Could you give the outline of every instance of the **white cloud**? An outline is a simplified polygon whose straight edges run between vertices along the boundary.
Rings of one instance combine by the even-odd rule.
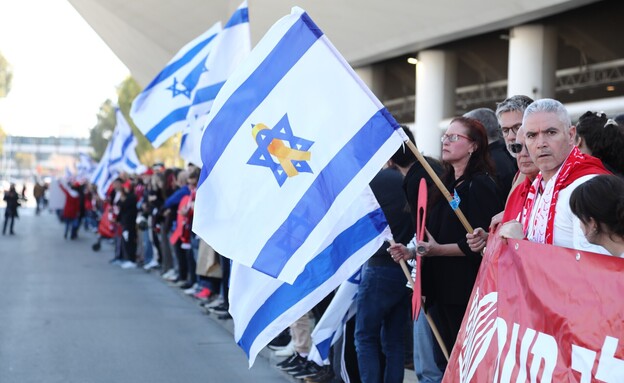
[[[14,74],[12,88],[7,98],[0,100],[0,125],[11,135],[38,136],[87,136],[89,130],[96,122],[96,115],[100,106],[107,98],[116,99],[115,88],[130,72],[66,0],[0,0],[2,19],[0,26],[0,51],[12,65]]]

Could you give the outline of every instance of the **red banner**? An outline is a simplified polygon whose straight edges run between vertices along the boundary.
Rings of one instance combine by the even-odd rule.
[[[502,240],[491,237],[472,294],[443,382],[624,382],[624,259],[525,241]]]

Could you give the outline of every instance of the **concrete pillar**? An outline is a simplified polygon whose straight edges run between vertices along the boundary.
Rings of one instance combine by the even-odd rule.
[[[542,25],[523,25],[511,29],[510,34],[508,74],[508,96],[520,94],[526,95],[534,99],[545,98],[553,98],[555,94],[557,42],[557,36],[555,28]]]
[[[368,87],[373,93],[379,99],[383,102],[383,94],[384,77],[382,72],[378,70],[372,65],[360,67],[354,69],[356,73]]]
[[[457,72],[457,62],[456,55],[452,52],[437,50],[426,50],[419,53],[416,68],[416,114],[415,123],[416,127],[415,134],[416,143],[420,151],[429,156],[440,158],[441,152],[440,138],[443,131],[440,128],[440,123],[444,119],[454,116],[455,112],[455,96]]]

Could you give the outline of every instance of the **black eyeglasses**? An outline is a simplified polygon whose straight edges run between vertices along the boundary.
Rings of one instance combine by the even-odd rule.
[[[516,135],[521,126],[521,124],[517,124],[510,127],[503,127],[501,128],[503,136],[507,137],[508,136],[510,131],[514,133]]]
[[[520,143],[513,143],[508,145],[511,152],[515,154],[520,154],[518,153],[522,152],[524,145]]]

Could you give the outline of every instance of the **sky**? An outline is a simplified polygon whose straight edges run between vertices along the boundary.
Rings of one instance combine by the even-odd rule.
[[[116,102],[116,88],[130,72],[72,6],[67,0],[0,0],[0,51],[13,67],[13,78],[11,91],[6,98],[0,98],[0,125],[8,134],[23,136],[57,136],[88,137],[90,128],[95,125],[100,105],[108,98]]]

